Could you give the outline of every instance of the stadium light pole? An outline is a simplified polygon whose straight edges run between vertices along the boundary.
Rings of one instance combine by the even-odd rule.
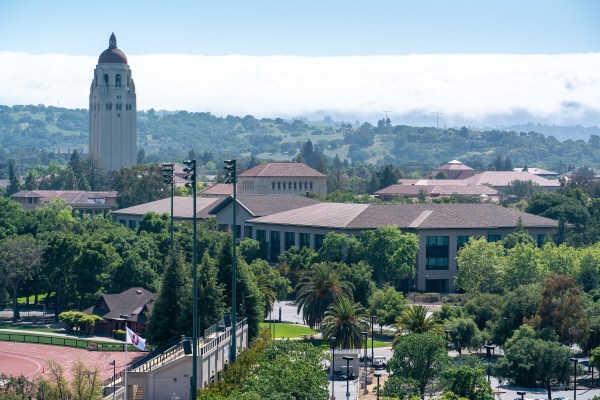
[[[371,318],[371,341],[372,339],[371,348],[371,359],[372,365],[373,367],[374,359],[374,323],[377,318],[377,316],[375,315],[373,315],[369,318]]]
[[[237,185],[237,163],[236,159],[224,160],[225,167],[224,167],[227,172],[225,183],[233,184],[233,227],[232,231],[233,243],[232,254],[233,252],[232,267],[232,287],[231,322],[232,326],[231,339],[231,353],[230,358],[231,362],[235,362],[237,354],[236,322],[236,290],[237,278],[236,241],[237,227],[236,223],[237,195],[236,187]]]
[[[332,355],[331,372],[330,374],[332,383],[331,396],[331,400],[335,400],[334,390],[335,384],[335,357],[336,337],[334,336],[330,338],[330,342],[332,350]]]
[[[576,393],[577,387],[577,367],[578,359],[574,357],[573,357],[569,360],[573,362],[574,368],[573,372],[574,372],[573,391],[573,400],[576,400],[577,398],[577,391]]]
[[[197,186],[196,159],[192,160],[186,160],[183,162],[186,166],[183,171],[188,174],[184,178],[188,181],[185,186],[192,189],[193,197],[193,348],[192,355],[193,359],[192,374],[190,386],[190,399],[195,400],[197,396],[197,368],[198,320],[197,271],[197,201]]]
[[[171,260],[171,264],[174,265],[174,163],[162,163],[163,181],[165,184],[169,184],[171,189],[170,200],[170,238]]]
[[[368,332],[361,332],[362,335],[364,339],[364,368],[363,389],[363,393],[366,394],[367,392],[367,361],[368,343],[367,345],[368,337]]]
[[[346,394],[346,400],[350,400],[349,383],[350,376],[349,373],[349,362],[353,360],[353,357],[345,356],[343,356],[343,359],[346,360],[347,367],[346,374],[347,387]]]

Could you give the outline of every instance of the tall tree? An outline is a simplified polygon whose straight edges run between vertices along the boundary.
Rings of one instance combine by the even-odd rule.
[[[432,314],[429,314],[429,309],[422,305],[413,305],[404,309],[400,316],[397,318],[396,327],[398,331],[395,341],[399,341],[405,333],[422,333],[431,331],[438,333],[442,332],[443,329],[437,317]]]
[[[504,250],[500,243],[496,242],[492,243],[488,243],[483,237],[478,239],[470,239],[469,243],[460,249],[457,259],[457,263],[459,267],[455,282],[455,285],[459,288],[470,294],[479,293],[500,293],[503,289],[504,272],[502,265]]]
[[[120,208],[129,207],[135,205],[149,202],[167,197],[169,192],[163,181],[161,168],[157,163],[150,165],[140,165],[129,168],[122,168],[115,172],[114,184],[114,188],[118,193],[117,202]]]
[[[416,260],[418,249],[418,239],[417,235],[410,233],[402,233],[396,226],[388,226],[362,232],[361,241],[364,260],[373,267],[373,277],[378,284],[382,285],[385,281],[389,281],[393,278],[403,278],[405,279],[414,277]]]
[[[0,271],[2,278],[8,282],[12,290],[13,302],[13,321],[17,321],[20,317],[17,298],[20,285],[22,281],[29,277],[33,269],[39,267],[43,250],[40,244],[30,235],[21,235],[23,236],[11,237],[6,239],[0,243]]]
[[[20,189],[20,180],[17,171],[16,162],[12,159],[8,159],[8,172],[9,184],[6,192],[8,196],[18,192]]]
[[[353,348],[361,349],[363,345],[363,341],[362,332],[367,331],[369,323],[367,314],[364,308],[360,303],[356,303],[344,296],[340,296],[336,300],[326,312],[322,323],[323,333],[323,337],[329,339],[335,337],[335,346],[346,349]]]
[[[324,313],[337,298],[343,296],[351,297],[353,288],[351,284],[343,279],[338,272],[334,263],[319,263],[314,265],[312,269],[306,271],[296,288],[296,295],[298,307],[298,312],[301,312],[305,322],[312,328],[320,324],[323,319]]]

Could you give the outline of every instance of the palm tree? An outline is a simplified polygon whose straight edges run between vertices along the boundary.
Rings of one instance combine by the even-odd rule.
[[[437,333],[443,333],[443,328],[440,322],[433,314],[429,314],[429,310],[427,307],[420,305],[414,305],[406,308],[397,319],[395,326],[398,330],[399,335],[407,332],[412,333],[423,333],[429,331],[433,331]]]
[[[335,264],[331,263],[319,263],[314,265],[312,269],[304,272],[300,281],[296,287],[297,308],[299,313],[301,310],[304,321],[312,328],[320,324],[323,318],[325,312],[334,301],[339,297],[343,295],[352,298],[353,286],[350,282],[345,281],[335,269]]]
[[[363,343],[362,332],[366,331],[369,325],[368,316],[363,306],[359,302],[354,302],[345,296],[340,296],[325,313],[325,317],[322,324],[323,332],[323,337],[328,339],[334,337],[336,338],[334,345],[337,347],[348,348],[362,348]]]

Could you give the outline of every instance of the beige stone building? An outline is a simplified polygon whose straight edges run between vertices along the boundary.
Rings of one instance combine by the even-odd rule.
[[[271,194],[284,195],[291,195],[304,194],[308,192],[313,193],[319,196],[325,196],[327,193],[327,176],[302,163],[286,162],[263,163],[238,175],[238,194],[259,195]]]
[[[117,208],[116,198],[117,196],[117,191],[94,191],[64,190],[35,190],[31,191],[20,191],[12,195],[11,199],[20,204],[26,211],[46,205],[53,200],[59,199],[64,201],[68,205],[76,212],[93,215],[101,214],[105,215],[112,210]]]
[[[135,86],[132,77],[132,72],[128,64],[126,55],[118,49],[114,32],[110,37],[108,49],[101,52],[91,85],[89,99],[89,151],[92,158],[100,161],[106,171],[112,171],[125,167],[130,167],[136,163],[137,149],[136,100]]]

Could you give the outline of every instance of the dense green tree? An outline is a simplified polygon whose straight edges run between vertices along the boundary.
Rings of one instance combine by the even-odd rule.
[[[206,251],[198,268],[198,303],[201,308],[199,312],[199,317],[198,321],[201,334],[204,330],[222,320],[225,310],[224,285],[219,283],[217,279],[218,274],[214,261]],[[193,309],[190,303],[189,310]]]
[[[396,291],[395,288],[387,284],[385,284],[382,289],[378,289],[373,292],[368,301],[371,315],[377,315],[377,322],[380,326],[381,331],[384,325],[392,325],[400,315],[402,311],[406,308],[407,302],[401,292]]]
[[[163,181],[162,172],[160,165],[156,164],[150,165],[137,165],[130,168],[121,168],[115,172],[114,181],[114,189],[118,192],[117,201],[120,208],[124,208],[165,198],[169,195],[166,185]]]
[[[6,190],[6,194],[9,196],[16,193],[20,190],[20,179],[17,172],[17,168],[16,164],[13,159],[9,159],[8,164],[8,176],[9,184]]]
[[[458,267],[459,267],[455,282],[456,286],[468,293],[498,293],[503,290],[504,272],[502,268],[502,259],[504,254],[504,250],[500,243],[488,243],[485,239],[481,238],[477,239],[471,238],[468,244],[460,250],[457,259]]]
[[[325,317],[321,325],[323,332],[323,337],[327,339],[335,338],[335,346],[347,349],[355,348],[359,349],[363,347],[364,342],[362,333],[368,330],[369,323],[367,314],[363,306],[359,302],[355,302],[344,296],[337,298],[331,306],[325,313]]]
[[[445,391],[450,391],[460,398],[465,398],[471,400],[494,400],[494,393],[490,384],[487,379],[486,367],[478,357],[472,356],[466,356],[451,364],[448,368],[443,371],[441,378],[441,385]]]
[[[238,245],[238,252],[244,259],[250,265],[254,260],[266,258],[266,245],[256,240],[248,238],[244,238]]]
[[[110,285],[108,288],[115,293],[119,293],[131,287],[143,287],[155,293],[157,288],[157,281],[158,277],[156,272],[149,261],[141,256],[138,252],[131,250],[127,250],[123,256],[123,261],[115,264],[113,268],[108,270]]]
[[[441,374],[449,362],[449,357],[445,348],[445,339],[439,334],[432,332],[426,332],[424,333],[411,333],[403,336],[394,344],[394,354],[388,365],[391,372],[395,375],[413,379],[418,382],[421,397],[424,397],[426,386],[433,383]]]
[[[415,274],[415,270],[416,258],[418,250],[418,236],[411,233],[403,233],[396,227],[390,226],[364,231],[361,237],[361,243],[363,250],[363,259],[373,267],[373,278],[379,285],[394,278],[413,278]]]
[[[287,278],[281,276],[277,269],[271,267],[267,261],[262,259],[255,259],[249,266],[253,274],[256,278],[260,291],[263,295],[265,302],[265,315],[272,311],[275,300],[283,300],[292,290],[290,282]]]
[[[504,343],[512,334],[514,330],[518,329],[523,323],[526,320],[532,319],[537,313],[541,300],[541,287],[538,285],[523,285],[504,295],[503,304],[501,311],[501,318],[496,319],[491,327],[494,342],[498,344]]]
[[[566,383],[569,378],[571,367],[570,358],[572,354],[569,348],[557,342],[536,338],[535,334],[531,328],[525,326],[507,341],[505,352],[506,356],[498,361],[496,372],[500,378],[508,379],[513,384],[522,386],[535,387],[541,386],[547,389],[548,400],[552,399],[551,385],[557,382]]]
[[[323,319],[324,313],[335,300],[339,297],[344,296],[352,298],[352,294],[353,288],[351,284],[343,279],[339,272],[339,268],[333,263],[319,263],[314,265],[312,269],[306,271],[296,288],[296,295],[298,311],[302,316],[305,322],[312,328],[320,324]]]
[[[104,291],[107,286],[110,272],[123,261],[112,246],[97,240],[84,242],[80,253],[73,264],[73,276],[74,282],[79,298],[79,310],[82,310],[93,303]]]
[[[318,260],[324,262],[342,262],[350,264],[360,261],[361,257],[361,252],[360,241],[356,238],[349,235],[331,232],[326,235],[322,245],[317,252]]]
[[[354,288],[353,291],[353,299],[363,305],[363,307],[368,307],[368,300],[376,288],[376,286],[372,278],[372,267],[368,264],[362,261],[355,264],[349,265],[341,263],[339,270],[344,279],[351,283]]]
[[[401,400],[405,400],[414,399],[415,397],[419,397],[419,384],[416,380],[404,377],[395,374],[389,376],[385,382],[381,391],[382,398],[385,399],[391,398]]]
[[[508,250],[504,262],[504,275],[503,284],[504,288],[510,290],[522,285],[541,283],[547,274],[547,269],[543,262],[541,251],[535,246],[530,244],[518,243],[513,248]]]
[[[32,237],[28,235],[12,237],[4,239],[0,244],[0,281],[7,281],[12,291],[13,303],[13,321],[17,321],[20,317],[19,309],[17,300],[19,287],[24,280],[29,277],[33,269],[37,268],[41,262],[43,247]]]
[[[502,309],[504,299],[501,295],[489,293],[480,293],[469,297],[464,305],[464,309],[468,315],[472,317],[480,330],[483,330],[489,322],[494,322],[502,320],[500,316]]]
[[[588,292],[596,288],[600,285],[600,251],[596,248],[589,248],[581,250],[581,256],[579,260],[579,266],[577,276],[576,274],[577,282],[584,291]]]
[[[21,232],[19,231],[24,228],[26,216],[21,206],[17,203],[9,199],[3,198],[0,197],[0,241],[9,236],[13,236]]]
[[[449,335],[450,341],[453,345],[454,349],[458,351],[461,356],[464,349],[479,349],[482,345],[484,341],[484,337],[473,320],[473,319],[467,317],[465,318],[451,318],[444,323],[444,327],[446,331],[449,331]]]
[[[309,246],[302,247],[293,246],[279,256],[279,270],[282,275],[290,280],[291,286],[295,288],[298,283],[299,282],[304,271],[311,267],[317,256],[317,253]]]

